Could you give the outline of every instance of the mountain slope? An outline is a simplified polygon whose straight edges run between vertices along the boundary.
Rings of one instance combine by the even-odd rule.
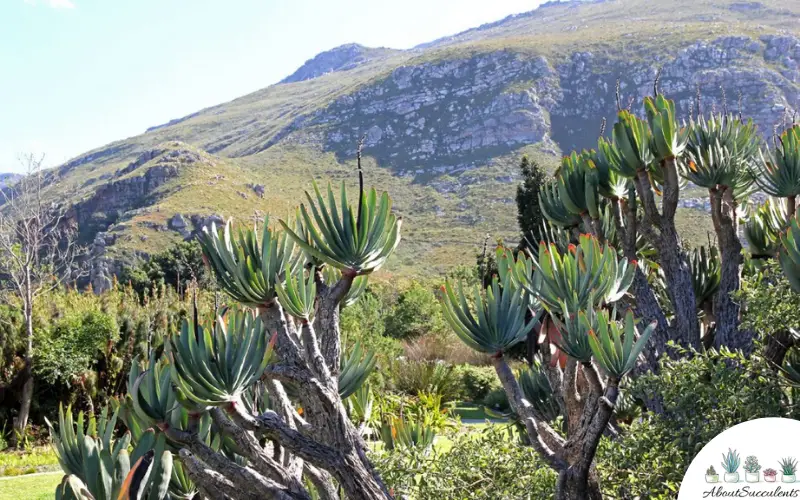
[[[641,109],[641,99],[652,92],[654,79],[660,68],[660,90],[676,101],[682,114],[728,108],[753,117],[766,137],[800,107],[800,4],[766,0],[761,2],[608,0],[595,2],[559,2],[405,51],[346,46],[319,55],[279,84],[148,130],[145,134],[98,148],[50,172],[52,194],[79,204],[81,200],[101,199],[108,185],[140,174],[142,154],[148,165],[178,148],[177,158],[201,158],[189,168],[177,168],[173,178],[124,207],[98,202],[91,207],[101,214],[81,224],[85,241],[97,241],[93,234],[114,232],[123,236],[102,244],[107,255],[150,251],[192,233],[169,225],[177,213],[185,220],[203,221],[210,215],[247,220],[256,210],[284,217],[315,178],[353,181],[353,156],[357,142],[364,136],[368,183],[389,191],[405,220],[404,241],[388,272],[440,271],[472,260],[472,251],[488,235],[512,239],[516,236],[514,199],[518,157],[525,151],[552,168],[561,152],[594,145],[604,119],[613,120],[617,106],[615,88],[619,80],[621,105]],[[682,216],[692,219],[690,239],[703,242],[710,221],[687,208]],[[247,185],[264,187],[263,200]]]

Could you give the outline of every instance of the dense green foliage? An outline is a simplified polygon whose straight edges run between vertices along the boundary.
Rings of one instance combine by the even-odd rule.
[[[37,394],[33,401],[32,420],[37,425],[43,425],[45,416],[54,418],[59,402],[75,405],[82,409],[101,408],[110,397],[125,391],[127,372],[133,359],[161,346],[168,335],[175,332],[191,305],[188,297],[180,297],[172,287],[157,287],[141,300],[132,287],[118,287],[99,295],[69,290],[53,290],[41,300],[35,312],[34,338],[36,347],[33,369]],[[17,309],[3,306],[0,310],[0,324],[4,330],[0,362],[0,387],[0,420],[10,421],[17,409],[16,396],[18,389],[15,383],[24,365],[21,360],[25,348],[22,324]],[[198,298],[202,304],[212,304],[212,298],[202,293]]]
[[[607,493],[616,497],[627,498],[641,497],[665,499],[674,498],[684,474],[694,456],[712,439],[726,429],[741,422],[758,418],[773,417],[797,418],[797,408],[785,384],[763,358],[757,355],[747,358],[740,354],[724,350],[718,354],[712,351],[677,360],[663,359],[659,375],[647,374],[635,380],[630,391],[641,399],[658,397],[663,405],[663,415],[649,413],[625,428],[620,442],[603,441],[598,451],[598,463]]]
[[[402,450],[392,453],[376,454],[375,462],[385,481],[398,494],[406,494],[419,499],[434,498],[446,500],[479,499],[532,499],[549,498],[552,494],[552,486],[556,475],[542,463],[534,450],[529,447],[519,446],[516,440],[509,439],[509,435],[503,427],[489,427],[484,431],[463,432],[453,437],[452,445],[449,451],[423,455],[416,450]]]
[[[517,186],[516,201],[518,214],[517,219],[518,225],[522,233],[521,246],[535,245],[540,241],[542,230],[545,220],[540,207],[539,196],[540,191],[546,182],[548,177],[544,170],[536,160],[530,159],[524,155],[519,165],[522,176],[522,182]]]
[[[182,290],[186,289],[188,284],[194,280],[202,287],[207,288],[210,282],[206,267],[203,261],[201,248],[196,240],[180,242],[163,251],[153,254],[149,259],[124,267],[120,277],[121,282],[132,286],[142,298],[152,289],[166,285]]]

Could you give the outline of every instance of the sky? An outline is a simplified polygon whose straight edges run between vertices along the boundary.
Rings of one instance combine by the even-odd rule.
[[[44,155],[45,166],[54,166],[89,150],[117,140],[143,133],[147,128],[241,96],[276,83],[318,53],[349,42],[403,49],[537,7],[538,0],[235,0],[0,0],[0,172],[24,171],[19,159],[22,154]]]

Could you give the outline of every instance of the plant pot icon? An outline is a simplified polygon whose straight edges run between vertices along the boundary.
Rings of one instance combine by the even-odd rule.
[[[760,477],[758,472],[750,473],[752,472],[746,472],[745,474],[745,478],[746,482],[752,483],[756,483],[760,481]]]
[[[782,482],[787,483],[792,483],[796,482],[796,475],[793,474],[791,475],[784,474],[782,477]]]
[[[725,473],[724,477],[724,481],[728,483],[735,483],[739,481],[739,474],[738,472],[734,472],[732,473]]]
[[[719,481],[719,475],[717,474],[713,475],[706,475],[705,478],[706,482],[709,483],[718,483]]]

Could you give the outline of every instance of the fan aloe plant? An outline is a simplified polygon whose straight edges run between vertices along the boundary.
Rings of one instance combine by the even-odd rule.
[[[688,142],[689,130],[678,126],[674,101],[667,100],[662,94],[655,98],[645,97],[644,104],[646,113],[651,132],[650,141],[650,149],[656,161],[661,162],[668,159],[673,159],[681,156]]]
[[[624,295],[632,279],[632,269],[625,260],[619,261],[616,251],[607,246],[601,248],[594,236],[582,235],[578,246],[570,245],[563,255],[554,244],[548,249],[542,242],[536,261],[499,247],[497,254],[498,276],[482,291],[476,288],[472,305],[461,289],[457,294],[448,281],[442,303],[445,318],[462,341],[471,348],[489,354],[518,422],[524,426],[528,440],[550,466],[566,479],[557,487],[556,498],[579,498],[587,491],[599,492],[599,486],[589,479],[593,464],[594,451],[612,416],[619,393],[619,381],[636,367],[654,329],[652,324],[638,334],[632,312],[628,312],[620,325],[606,309],[596,307],[613,303]],[[551,339],[568,358],[564,367],[551,361],[552,352],[546,342],[541,350],[543,361],[515,375],[505,359],[504,351],[524,338],[531,325],[524,326],[527,318],[536,318],[542,306],[548,309],[558,326],[560,339]],[[565,419],[566,439],[561,437],[548,423],[558,413]],[[585,383],[584,393],[577,398],[579,370]],[[575,419],[574,415],[592,415],[588,418]],[[540,301],[530,300],[525,296],[538,297]]]
[[[510,273],[505,275],[501,285],[497,277],[493,278],[491,285],[483,293],[476,284],[473,291],[475,314],[471,308],[460,282],[455,290],[450,281],[446,282],[444,289],[443,306],[444,316],[461,340],[475,350],[493,355],[504,352],[525,339],[536,324],[536,320],[527,318],[528,311],[526,293],[515,286]]]
[[[735,199],[741,200],[749,194],[755,180],[752,174],[754,160],[759,150],[758,136],[753,121],[744,122],[732,116],[718,115],[706,119],[701,116],[699,120],[689,125],[690,133],[687,148],[687,162],[682,174],[696,185],[710,189],[717,189],[721,186],[733,190]]]
[[[560,415],[561,411],[553,394],[553,390],[549,381],[544,367],[540,359],[536,357],[531,365],[520,370],[517,374],[520,386],[525,397],[535,408],[546,422],[552,422]]]
[[[253,307],[258,307],[271,304],[274,300],[276,279],[287,269],[295,269],[300,262],[294,251],[294,243],[286,234],[277,232],[269,227],[269,221],[267,218],[263,224],[260,240],[256,228],[248,229],[240,228],[236,237],[232,236],[232,222],[228,221],[222,230],[218,230],[213,222],[211,228],[205,227],[199,240],[206,259],[214,270],[219,286],[239,303]]]
[[[570,228],[578,226],[582,220],[580,214],[569,210],[561,197],[559,183],[558,181],[552,181],[541,187],[539,198],[540,207],[542,212],[551,223],[561,228]]]
[[[534,296],[540,299],[545,309],[558,311],[562,309],[571,313],[598,305],[616,302],[624,295],[632,283],[634,268],[626,259],[619,259],[617,252],[606,244],[601,247],[596,237],[585,234],[580,236],[578,244],[569,246],[566,252],[561,252],[553,245],[540,244],[538,259],[533,262],[535,271],[529,281],[521,280],[522,286]]]
[[[618,120],[613,127],[612,136],[613,147],[605,148],[604,152],[617,172],[622,176],[629,179],[637,178],[638,172],[647,170],[654,162],[655,158],[650,148],[652,134],[648,126],[647,122],[638,118],[628,111],[623,110],[618,113]]]
[[[597,316],[596,329],[588,332],[589,342],[592,353],[598,364],[610,377],[620,379],[633,370],[655,327],[655,324],[649,324],[637,338],[637,332],[632,311],[628,310],[625,316],[623,326],[611,320],[607,311],[601,311]]]
[[[436,434],[433,428],[424,422],[410,421],[402,416],[390,416],[383,423],[380,430],[380,435],[386,450],[392,450],[399,448],[428,450],[432,447]]]
[[[721,276],[719,255],[716,247],[712,247],[709,251],[704,245],[699,248],[693,250],[689,256],[689,262],[692,273],[692,279],[698,308],[702,308],[703,304],[712,299],[718,290]]]
[[[342,360],[338,384],[338,391],[341,398],[346,399],[357,391],[365,382],[374,369],[377,361],[374,350],[364,351],[358,341],[354,346],[350,355]]]
[[[60,405],[58,431],[47,421],[55,452],[65,476],[56,489],[56,498],[94,500],[136,499],[147,498],[157,500],[167,498],[173,463],[172,454],[162,446],[154,447],[150,442],[141,442],[129,453],[130,433],[125,433],[121,439],[114,439],[114,429],[118,416],[118,410],[108,417],[108,407],[102,410],[99,420],[91,415],[85,425],[84,412],[78,412],[77,420],[73,420],[71,408],[64,409]]]
[[[288,235],[308,254],[349,274],[353,277],[370,273],[382,266],[399,243],[401,220],[391,212],[391,201],[387,193],[383,193],[379,199],[375,189],[360,193],[359,206],[358,210],[353,210],[349,204],[344,183],[341,184],[340,201],[338,207],[330,183],[327,187],[327,202],[316,183],[313,183],[315,198],[306,192],[308,207],[302,203],[299,209],[303,220],[303,228],[309,235],[308,240],[281,220],[281,224]]]
[[[760,260],[773,257],[778,253],[780,246],[780,233],[786,226],[789,218],[786,205],[776,198],[769,198],[763,205],[750,211],[749,217],[744,226],[744,234],[747,241],[752,258]]]
[[[167,354],[174,368],[170,370],[172,382],[181,394],[197,405],[218,406],[238,403],[245,389],[261,377],[272,355],[274,340],[269,340],[260,319],[251,312],[243,310],[233,310],[218,319],[211,328],[184,320],[180,337],[169,339]]]
[[[789,225],[785,232],[781,235],[781,248],[779,254],[779,261],[784,274],[789,281],[792,287],[796,292],[800,293],[800,220],[796,217],[791,220]]]
[[[117,405],[137,445],[176,454],[171,473],[152,467],[153,474],[165,480],[171,498],[191,498],[198,494],[208,498],[277,498],[303,500],[314,497],[335,498],[342,494],[355,500],[388,499],[392,497],[365,454],[364,439],[349,418],[343,400],[357,392],[375,367],[375,354],[357,345],[349,356],[343,356],[339,322],[339,309],[354,302],[366,290],[366,276],[385,263],[400,240],[400,219],[392,213],[389,195],[364,190],[361,172],[356,208],[350,205],[343,187],[338,202],[329,187],[326,199],[317,187],[298,212],[292,228],[282,220],[276,229],[266,219],[261,228],[234,230],[231,221],[221,230],[206,227],[201,242],[205,258],[220,285],[234,303],[223,306],[212,315],[201,315],[197,309],[165,343],[165,352],[152,355],[147,363],[134,363],[130,373],[129,394]]]
[[[794,125],[780,135],[774,152],[766,155],[762,153],[761,160],[757,165],[757,175],[756,179],[759,187],[767,193],[775,197],[786,198],[786,207],[790,217],[794,216],[796,208],[796,198],[800,193],[800,125]]]

